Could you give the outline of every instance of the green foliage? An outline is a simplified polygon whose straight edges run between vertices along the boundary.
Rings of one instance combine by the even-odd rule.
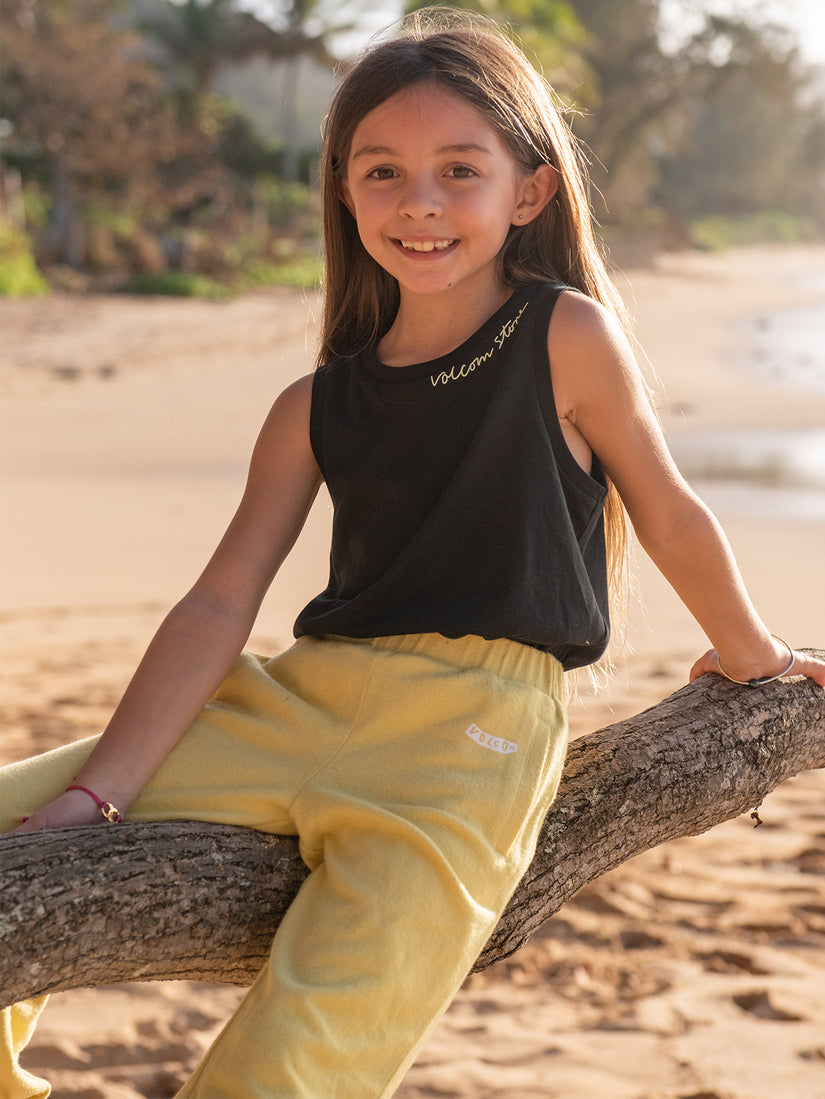
[[[50,197],[38,182],[34,181],[23,187],[23,206],[26,225],[32,230],[41,230],[47,225],[52,204]]]
[[[513,31],[533,63],[547,78],[561,98],[570,99],[589,86],[591,75],[583,52],[588,34],[574,11],[575,5],[564,0],[453,0],[443,5],[430,3],[426,0],[408,0],[404,11],[411,13],[423,9],[446,7],[474,12],[509,28]]]
[[[49,285],[37,269],[28,236],[0,222],[0,296],[16,297],[41,295],[49,293]]]
[[[225,300],[243,291],[273,286],[289,287],[309,291],[319,287],[323,272],[323,261],[318,253],[296,253],[280,262],[253,256],[239,265],[223,279],[214,278],[201,274],[172,270],[156,273],[143,273],[132,276],[120,288],[122,292],[141,295],[192,297],[210,300]]]
[[[115,0],[86,0],[70,4],[62,0],[40,0],[34,4],[11,0],[0,8],[0,26],[9,59],[4,67],[3,108],[12,128],[3,148],[6,156],[17,157],[21,173],[28,159],[32,172],[24,175],[26,185],[36,178],[49,192],[49,222],[38,240],[38,254],[48,253],[49,261],[81,268],[85,260],[84,221],[91,206],[138,209],[144,219],[155,206],[180,209],[219,189],[212,139],[200,116],[181,123],[167,97],[158,72],[138,45],[137,36],[115,21]]]
[[[281,156],[281,150],[271,142],[266,141],[259,136],[251,120],[240,113],[234,111],[229,113],[222,126],[218,148],[219,154],[224,164],[244,179],[253,180],[262,175],[274,175],[277,170]]]
[[[822,102],[809,102],[805,92],[805,75],[798,63],[794,45],[784,32],[750,25],[742,20],[711,18],[702,35],[694,38],[692,74],[696,87],[680,106],[680,144],[664,153],[659,162],[659,195],[666,195],[670,208],[687,218],[709,215],[726,217],[757,214],[760,210],[780,210],[799,216],[825,214],[820,181],[825,167],[825,147],[820,139],[817,152],[816,134],[825,135],[825,107]]]
[[[87,225],[102,226],[110,230],[120,238],[127,239],[134,233],[139,224],[139,211],[124,209],[112,209],[97,203],[86,207],[84,213],[84,219]]]
[[[375,6],[364,0],[334,5],[322,0],[289,0],[252,12],[248,0],[157,0],[125,9],[144,12],[144,23],[127,31],[118,0],[7,0],[0,8],[0,30],[7,46],[2,111],[14,126],[4,144],[3,157],[22,174],[25,223],[34,245],[3,230],[2,294],[13,287],[43,285],[31,255],[101,273],[160,270],[166,265],[185,269],[142,275],[129,286],[137,292],[222,296],[242,287],[274,284],[317,286],[322,265],[315,252],[321,221],[317,191],[284,178],[316,179],[317,152],[291,145],[287,123],[281,140],[263,139],[243,107],[218,94],[216,79],[226,68],[258,58],[282,62],[306,55],[330,65],[333,46]],[[667,0],[455,0],[445,5],[472,9],[510,27],[566,102],[590,163],[596,216],[614,240],[661,240],[665,230],[644,220],[653,208],[667,225],[691,226],[691,239],[703,248],[747,240],[801,240],[825,231],[825,102],[811,75],[801,66],[791,39],[746,5],[729,6],[725,17],[707,0],[692,5],[693,20],[679,41],[661,35]]]
[[[268,225],[276,231],[289,232],[301,236],[317,236],[320,232],[320,211],[317,197],[309,187],[300,183],[287,183],[274,177],[260,177],[256,186],[256,197],[263,202]]]
[[[150,295],[205,298],[211,300],[223,300],[231,296],[232,292],[229,287],[205,275],[181,271],[169,270],[158,273],[143,273],[132,276],[121,288],[123,292],[141,295]]]
[[[763,243],[795,244],[821,240],[823,236],[810,219],[800,217],[782,210],[767,210],[739,216],[719,216],[694,219],[690,224],[691,240],[696,247],[709,251],[719,251],[733,246]]]
[[[239,280],[240,286],[245,289],[267,286],[284,286],[308,291],[315,289],[320,285],[323,275],[323,261],[319,254],[303,254],[281,262],[258,260],[250,261],[242,270]]]

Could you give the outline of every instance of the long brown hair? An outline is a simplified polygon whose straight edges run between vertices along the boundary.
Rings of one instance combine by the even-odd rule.
[[[344,77],[332,99],[326,120],[321,165],[325,259],[325,299],[318,363],[336,356],[352,357],[377,342],[393,322],[400,302],[397,281],[374,261],[360,242],[355,219],[342,201],[341,190],[354,132],[366,115],[395,94],[425,81],[436,83],[469,102],[498,133],[520,170],[529,176],[542,164],[551,164],[559,174],[558,192],[539,215],[524,226],[512,228],[498,259],[502,284],[516,289],[535,281],[551,281],[571,286],[606,306],[627,328],[623,304],[608,274],[594,230],[585,161],[553,90],[501,27],[481,17],[444,8],[429,8],[404,20],[397,35],[372,45]],[[614,599],[621,598],[626,573],[627,527],[625,513],[614,487],[610,484],[605,514],[609,571]]]

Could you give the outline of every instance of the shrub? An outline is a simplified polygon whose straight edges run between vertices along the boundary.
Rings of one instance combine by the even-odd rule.
[[[28,237],[23,233],[8,226],[0,224],[0,296],[8,296],[12,297],[41,295],[49,292],[49,285],[37,269]]]
[[[823,239],[810,220],[784,211],[766,210],[748,214],[724,216],[712,216],[694,219],[690,224],[691,238],[695,247],[709,251],[716,251],[739,245],[771,243],[786,244],[796,244]]]
[[[206,275],[174,270],[168,270],[160,273],[143,273],[132,276],[121,288],[123,292],[135,294],[194,297],[216,300],[224,299],[230,296],[230,289]]]
[[[309,291],[317,288],[321,281],[323,270],[323,262],[319,254],[297,254],[291,258],[276,262],[258,259],[249,261],[243,266],[240,277],[242,288],[250,288],[266,286],[281,286]]]

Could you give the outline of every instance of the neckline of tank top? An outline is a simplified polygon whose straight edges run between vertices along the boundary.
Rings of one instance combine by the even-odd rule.
[[[515,291],[470,337],[457,347],[444,355],[428,361],[402,366],[391,366],[380,361],[374,348],[366,352],[361,361],[368,371],[382,382],[405,383],[413,382],[430,375],[438,377],[442,372],[449,376],[449,367],[459,370],[467,358],[467,352],[471,345],[478,344],[483,347],[482,354],[488,350],[484,340],[489,339],[493,348],[498,350],[493,340],[530,302],[531,296],[535,296],[537,290],[543,290],[551,284],[533,283]]]

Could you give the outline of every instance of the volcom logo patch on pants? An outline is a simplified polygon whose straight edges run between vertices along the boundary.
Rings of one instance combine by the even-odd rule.
[[[503,738],[491,736],[483,731],[476,724],[471,724],[465,731],[466,735],[470,736],[476,743],[485,748],[504,754],[511,754],[518,751],[518,745]]]

